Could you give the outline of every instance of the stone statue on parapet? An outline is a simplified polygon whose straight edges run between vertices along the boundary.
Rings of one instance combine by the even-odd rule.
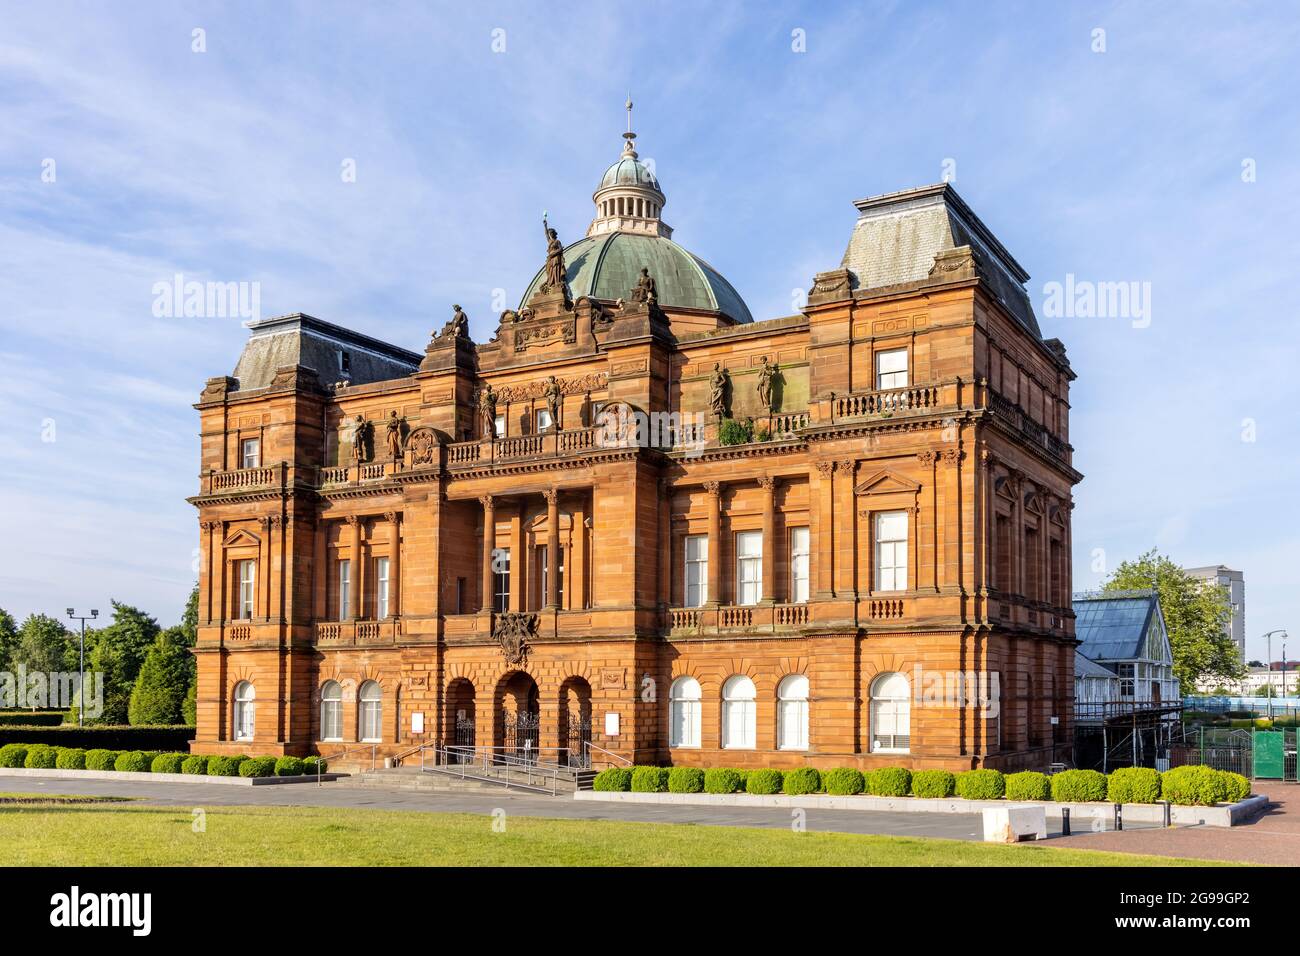
[[[643,266],[640,271],[640,276],[635,287],[630,292],[631,301],[649,306],[657,305],[657,287],[654,278],[649,274],[648,267]]]
[[[726,370],[721,368],[719,363],[715,363],[710,380],[710,397],[709,402],[712,413],[720,419],[727,418],[727,407],[726,398],[728,379],[728,374]]]
[[[482,438],[487,439],[495,437],[495,425],[497,401],[497,397],[490,383],[484,385],[479,395],[478,406],[482,427]]]

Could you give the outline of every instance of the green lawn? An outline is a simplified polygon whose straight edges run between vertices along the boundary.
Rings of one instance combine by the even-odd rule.
[[[206,807],[205,832],[194,833],[190,809],[116,805],[58,805],[52,802],[41,805],[0,805],[0,865],[555,865],[578,866],[621,865],[839,865],[1146,866],[1189,865],[1198,861],[1020,845],[1004,846],[955,841],[724,827],[511,817],[504,820],[504,832],[495,832],[491,816],[334,808]]]

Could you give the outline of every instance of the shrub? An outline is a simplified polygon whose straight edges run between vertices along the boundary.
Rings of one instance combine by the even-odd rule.
[[[593,780],[593,790],[607,792],[626,792],[631,790],[632,776],[632,770],[624,767],[611,767],[599,772]]]
[[[28,750],[27,746],[20,744],[7,744],[0,748],[0,767],[11,768],[20,768],[24,766]]]
[[[705,774],[702,769],[694,767],[674,767],[669,771],[668,780],[668,791],[674,793],[699,793],[703,791]]]
[[[921,798],[944,798],[952,796],[955,791],[955,776],[947,770],[921,770],[912,774],[912,792],[914,796]]]
[[[744,789],[743,780],[740,774],[736,770],[727,768],[709,768],[705,771],[704,782],[704,792],[712,794],[729,794],[739,792]]]
[[[646,766],[640,766],[633,769],[632,775],[631,788],[633,792],[667,792],[669,769],[664,767]]]
[[[59,726],[63,721],[63,711],[56,711],[7,710],[0,712],[0,726],[16,725],[25,726]]]
[[[52,769],[56,767],[57,753],[54,747],[43,744],[35,744],[28,749],[23,766],[32,769]]]
[[[890,797],[904,797],[909,794],[911,787],[912,775],[909,769],[894,767],[887,767],[870,771],[864,775],[865,792],[872,795]]]
[[[206,775],[210,758],[206,755],[190,755],[183,760],[179,771],[183,774],[194,775]]]
[[[1005,777],[1000,771],[989,769],[975,769],[957,774],[955,785],[955,793],[961,798],[973,800],[992,800],[1001,799],[1005,794]]]
[[[1106,800],[1115,803],[1133,803],[1148,804],[1155,803],[1160,797],[1161,790],[1160,773],[1154,769],[1139,767],[1129,767],[1116,769],[1108,776]]]
[[[826,792],[832,795],[852,795],[862,793],[865,786],[864,775],[855,768],[834,768],[823,774],[823,785]]]
[[[183,764],[188,755],[181,753],[168,753],[159,755],[151,762],[150,769],[152,773],[180,773]]]
[[[277,759],[273,756],[262,756],[264,757],[247,758],[239,762],[238,769],[238,776],[246,778],[263,778],[275,775],[277,768]]]
[[[808,767],[801,767],[785,773],[782,780],[782,792],[789,795],[800,795],[820,792],[822,788],[822,775],[816,768]]]
[[[304,758],[304,774],[310,775],[314,775],[327,772],[328,762],[325,758],[313,755]]]
[[[1161,777],[1161,796],[1175,804],[1211,806],[1226,801],[1238,785],[1229,783],[1226,773],[1206,766],[1182,766],[1166,771]]]
[[[1223,771],[1228,790],[1227,801],[1235,803],[1250,796],[1251,792],[1251,782],[1244,776],[1234,772]]]
[[[282,756],[275,761],[274,766],[274,772],[276,776],[288,777],[289,776],[300,776],[304,774],[305,770],[305,762],[300,758],[293,756]]]
[[[1043,773],[1031,771],[1009,774],[1005,778],[1005,795],[1008,800],[1023,801],[1027,800],[1044,801],[1051,799],[1051,786],[1049,778]]]
[[[250,758],[244,755],[236,756],[214,756],[209,758],[207,766],[207,775],[233,777],[240,775],[240,765]]]
[[[1050,778],[1052,799],[1057,802],[1093,802],[1106,800],[1107,780],[1104,774],[1094,770],[1081,770],[1075,769],[1057,773]]]
[[[774,769],[766,768],[749,771],[746,776],[745,788],[747,793],[757,795],[771,795],[781,792],[783,777],[782,772]]]
[[[719,445],[736,445],[750,443],[753,439],[753,427],[752,422],[743,422],[732,419],[723,419],[719,427],[718,436]]]
[[[741,792],[745,791],[749,775],[751,771],[746,769],[736,769],[735,771],[739,778],[740,783],[739,790]]]
[[[60,748],[56,760],[56,769],[72,769],[79,770],[86,769],[86,751],[79,748]]]
[[[54,726],[46,725],[37,726],[0,724],[0,745],[15,743],[27,747],[37,743],[88,749],[111,749],[119,751],[144,750],[175,751],[186,747],[195,734],[194,726],[160,726],[76,725],[74,712],[73,723]]]
[[[118,755],[113,764],[113,770],[125,772],[146,772],[150,770],[151,761],[145,753],[138,751],[126,751]]]
[[[118,755],[117,751],[102,749],[91,749],[86,752],[85,759],[85,766],[87,770],[104,771],[113,770]]]

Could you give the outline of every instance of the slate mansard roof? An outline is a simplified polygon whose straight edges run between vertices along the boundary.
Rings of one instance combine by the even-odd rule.
[[[841,264],[854,274],[859,292],[927,280],[935,263],[935,254],[962,246],[971,246],[980,278],[986,282],[994,298],[1037,339],[1043,338],[1025,284],[1028,274],[947,182],[856,200],[855,204],[860,213]]]
[[[322,385],[344,380],[355,385],[404,377],[417,370],[423,356],[299,312],[247,323],[251,333],[233,373],[238,382],[238,391],[248,391],[270,385],[278,368],[289,366],[304,366],[316,372]]]

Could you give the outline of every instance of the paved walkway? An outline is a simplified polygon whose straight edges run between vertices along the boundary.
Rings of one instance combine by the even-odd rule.
[[[549,797],[499,791],[485,792],[433,792],[355,787],[336,783],[239,787],[219,784],[86,780],[28,777],[0,777],[0,792],[52,793],[133,797],[152,805],[183,806],[255,805],[260,806],[313,806],[489,814],[498,807],[511,814],[553,818],[712,825],[788,829],[792,823],[792,809],[778,808],[658,805],[577,801],[565,796]],[[898,813],[809,809],[804,822],[809,831],[821,831],[974,840],[983,837],[980,814]]]
[[[1232,828],[1192,827],[1165,829],[1126,830],[1118,832],[1086,833],[1052,841],[1053,846],[1252,863],[1257,864],[1295,866],[1300,865],[1300,784],[1260,781],[1255,791],[1268,795],[1272,803],[1270,808],[1249,822]]]

